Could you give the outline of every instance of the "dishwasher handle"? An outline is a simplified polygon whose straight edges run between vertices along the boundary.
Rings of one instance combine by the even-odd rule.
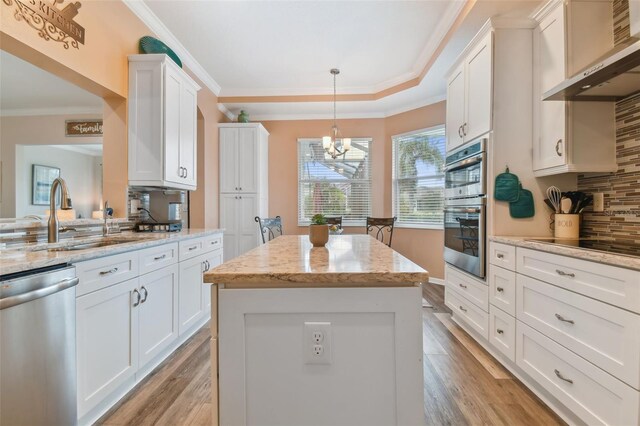
[[[74,277],[72,278],[64,279],[58,282],[43,288],[41,288],[28,292],[7,297],[0,299],[0,310],[6,309],[18,305],[59,292],[71,287],[76,286],[79,282],[79,277]]]

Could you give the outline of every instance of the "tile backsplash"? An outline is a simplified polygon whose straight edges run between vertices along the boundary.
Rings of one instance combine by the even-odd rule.
[[[618,239],[628,239],[640,242],[640,93],[616,103],[616,148],[618,168],[617,172],[604,175],[578,175],[578,190],[591,193],[596,192],[604,192],[604,212],[598,213],[590,211],[584,211],[582,222],[582,235],[586,237],[614,237]]]

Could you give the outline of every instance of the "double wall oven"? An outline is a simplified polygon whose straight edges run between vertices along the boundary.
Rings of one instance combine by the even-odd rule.
[[[444,257],[446,262],[481,278],[485,278],[486,228],[486,149],[488,141],[485,137],[471,142],[449,153],[446,158],[445,171],[445,197],[444,220],[445,240]]]

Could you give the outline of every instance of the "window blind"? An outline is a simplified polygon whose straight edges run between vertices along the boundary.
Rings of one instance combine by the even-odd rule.
[[[299,139],[298,144],[298,221],[300,225],[309,224],[312,216],[319,213],[329,216],[343,216],[343,226],[361,226],[365,224],[366,217],[371,215],[371,158],[370,153],[371,139],[359,138],[352,138],[351,149],[343,156],[333,159],[324,151],[321,139]]]
[[[444,185],[445,134],[443,125],[432,128],[392,137],[392,169],[393,213],[397,218],[397,225],[441,228],[443,224]]]

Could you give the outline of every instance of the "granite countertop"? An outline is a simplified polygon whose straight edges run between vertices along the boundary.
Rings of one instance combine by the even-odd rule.
[[[77,244],[101,241],[103,237],[91,237],[79,239],[70,239],[63,242],[49,244],[43,243],[17,248],[0,249],[0,275],[8,274],[60,264],[70,264],[87,260],[174,242],[186,239],[194,238],[223,232],[221,229],[187,229],[182,231],[173,233],[142,233],[130,232],[119,234],[113,234],[105,238],[116,240],[123,240],[127,242],[101,247],[69,251],[47,251],[47,249]]]
[[[492,236],[488,240],[499,243],[557,254],[599,263],[622,267],[636,270],[640,270],[640,256],[635,256],[619,254],[564,245],[551,243],[554,238],[514,237]]]
[[[220,283],[230,287],[319,287],[412,286],[428,281],[428,272],[384,244],[367,235],[331,235],[326,248],[313,248],[307,235],[285,235],[277,238],[221,265],[204,274],[204,281],[210,283]]]

